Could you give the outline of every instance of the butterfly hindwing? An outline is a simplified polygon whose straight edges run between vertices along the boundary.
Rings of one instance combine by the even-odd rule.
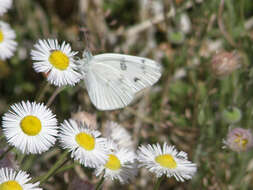
[[[122,80],[120,77],[119,73],[116,72],[112,70],[105,65],[99,65],[94,71],[94,67],[91,67],[87,74],[85,78],[85,82],[88,93],[92,102],[98,109],[103,110],[111,110],[118,109],[124,107],[130,103],[133,99],[135,93],[131,91],[131,88],[126,80]]]

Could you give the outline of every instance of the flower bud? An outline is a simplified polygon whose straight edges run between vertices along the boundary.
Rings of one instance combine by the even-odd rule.
[[[78,122],[84,123],[88,126],[94,129],[98,128],[97,127],[96,124],[97,126],[96,119],[96,115],[91,114],[84,111],[80,111],[76,113],[72,113],[72,119],[76,120]]]
[[[216,77],[220,77],[229,75],[230,74],[234,71],[238,69],[241,65],[241,55],[237,52],[235,51],[231,52],[227,52],[223,51],[214,55],[211,61],[211,68],[213,73]]]
[[[227,136],[227,138],[228,139],[224,140],[224,144],[229,148],[234,151],[239,152],[246,151],[252,147],[253,145],[253,137],[251,131],[247,129],[239,128],[233,128],[235,129],[230,130]]]
[[[241,111],[239,108],[235,107],[230,107],[232,108],[226,109],[224,110],[222,114],[223,119],[228,123],[232,124],[237,122],[240,121],[242,116]]]
[[[0,159],[0,168],[8,167],[9,168],[17,168],[17,163],[15,161],[15,157],[12,153],[8,152],[4,157],[4,159],[3,157],[1,161]],[[0,149],[0,155],[5,154],[3,153],[7,151],[4,149]]]

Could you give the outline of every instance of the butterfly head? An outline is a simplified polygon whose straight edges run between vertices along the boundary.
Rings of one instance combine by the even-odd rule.
[[[88,63],[92,58],[92,53],[89,51],[85,50],[83,53],[83,59],[87,60]]]
[[[79,66],[79,68],[83,75],[85,75],[88,69],[89,62],[90,62],[93,56],[92,55],[90,51],[86,51],[86,49],[83,53],[83,56],[81,60],[80,58],[77,62]]]

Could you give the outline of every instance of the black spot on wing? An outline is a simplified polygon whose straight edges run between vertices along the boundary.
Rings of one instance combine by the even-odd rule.
[[[121,70],[125,71],[126,69],[127,71],[127,65],[125,63],[125,59],[123,58],[120,62],[120,66]]]
[[[140,79],[136,77],[134,78],[134,82],[136,82],[140,81]]]
[[[142,61],[141,68],[144,74],[146,74],[146,65],[145,61],[147,60],[143,59],[142,58],[141,63]]]

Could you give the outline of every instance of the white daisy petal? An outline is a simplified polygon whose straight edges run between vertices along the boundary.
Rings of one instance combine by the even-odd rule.
[[[30,103],[29,101],[25,102],[23,101],[20,103],[14,104],[8,112],[4,114],[3,119],[3,132],[7,139],[8,143],[20,150],[23,153],[39,154],[46,151],[55,144],[57,133],[57,120],[54,115],[49,108],[48,108],[42,103],[38,103],[34,102]]]
[[[71,120],[65,120],[61,125],[59,139],[61,146],[65,149],[69,149],[71,153],[71,157],[78,161],[86,167],[90,167],[93,168],[97,167],[102,164],[105,164],[108,157],[107,155],[108,151],[106,148],[106,139],[100,137],[100,132],[98,131],[87,128],[84,124],[78,123],[74,120],[69,119]]]
[[[136,159],[135,153],[125,148],[120,148],[115,144],[114,144],[112,140],[109,140],[108,145],[107,145],[109,150],[110,150],[106,164],[97,167],[95,172],[97,176],[101,175],[104,171],[104,177],[107,179],[114,180],[118,180],[123,184],[127,183],[134,178],[137,174],[137,165],[135,161]]]
[[[12,4],[12,0],[1,0],[0,3],[0,16],[2,16],[6,11],[7,13],[7,10],[11,8]]]
[[[177,181],[182,181],[182,182],[186,180],[191,179],[197,170],[197,165],[187,160],[187,155],[186,153],[182,151],[178,152],[174,147],[175,146],[169,146],[165,143],[164,143],[162,148],[159,144],[147,145],[148,146],[141,145],[138,150],[137,155],[138,153],[138,159],[140,163],[140,167],[144,167],[148,168],[150,172],[155,173],[157,177],[161,177],[163,175],[167,175],[165,176],[170,177],[174,176],[175,177]]]
[[[17,43],[14,39],[16,38],[16,34],[15,33],[8,24],[2,21],[0,21],[0,59],[2,60],[6,60],[8,58],[12,57],[15,51],[17,46]]]
[[[31,179],[27,173],[23,171],[15,171],[14,169],[8,168],[1,168],[0,171],[0,189],[6,190],[8,189],[13,190],[11,189],[20,190],[42,190],[42,188],[39,188],[39,182],[32,184],[33,183],[28,183]]]
[[[79,82],[81,78],[81,74],[78,71],[78,67],[76,64],[74,57],[77,53],[72,51],[70,45],[64,42],[60,46],[57,40],[53,39],[46,40],[39,40],[34,46],[35,49],[31,51],[32,60],[34,61],[33,66],[36,72],[42,72],[48,74],[47,80],[52,84],[57,86],[72,85],[72,86]]]

